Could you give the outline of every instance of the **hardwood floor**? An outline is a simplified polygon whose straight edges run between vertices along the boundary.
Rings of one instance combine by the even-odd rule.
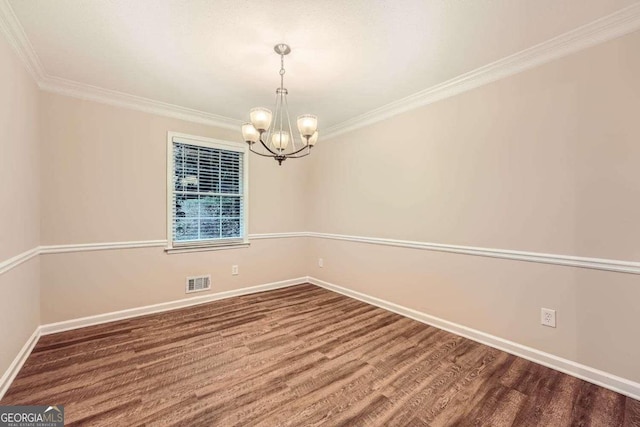
[[[640,426],[640,402],[508,354],[312,285],[299,286],[239,297],[179,310],[42,337],[0,404],[65,404],[66,425],[132,426],[136,425],[225,426],[472,426]]]

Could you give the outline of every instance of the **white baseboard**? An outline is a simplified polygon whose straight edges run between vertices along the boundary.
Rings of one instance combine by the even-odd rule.
[[[635,382],[567,359],[498,337],[415,310],[330,283],[310,276],[307,282],[384,309],[432,326],[506,352],[608,389],[640,401],[640,383]]]
[[[188,307],[214,301],[271,290],[307,283],[307,276],[298,278],[269,283],[261,285],[177,300],[163,303],[91,316],[59,322],[41,325],[37,328],[0,379],[0,398],[1,400],[41,336],[109,322],[131,318]]]
[[[224,299],[292,286],[308,282],[306,277],[292,279],[269,283],[261,285],[233,290],[215,293],[146,306],[123,310],[47,324],[39,326],[41,335],[46,335],[80,328],[157,313],[164,312]]]
[[[40,327],[37,327],[33,333],[29,338],[11,364],[0,379],[0,399],[2,399],[25,362],[36,344],[40,336]]]
[[[501,338],[374,297],[333,284],[313,277],[302,277],[293,279],[184,299],[136,308],[43,325],[39,326],[25,344],[0,380],[0,398],[1,400],[37,342],[40,336],[114,321],[127,319],[155,313],[163,312],[219,300],[302,284],[310,283],[421,322],[523,358],[614,391],[640,401],[640,383],[635,382],[597,369]]]

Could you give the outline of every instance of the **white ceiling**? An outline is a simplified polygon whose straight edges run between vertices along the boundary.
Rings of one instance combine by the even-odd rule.
[[[278,81],[279,58],[271,49],[278,41],[290,44],[293,51],[284,61],[287,72],[285,80],[293,115],[306,112],[318,114],[321,128],[327,128],[552,38],[637,2],[632,0],[241,0],[8,0],[47,75],[194,109],[235,119],[247,119],[250,107],[271,106]]]

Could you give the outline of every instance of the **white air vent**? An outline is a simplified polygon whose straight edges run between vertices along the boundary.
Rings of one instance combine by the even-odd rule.
[[[204,275],[206,276],[201,276],[187,277],[186,284],[186,293],[198,292],[208,290],[211,288],[211,275]]]

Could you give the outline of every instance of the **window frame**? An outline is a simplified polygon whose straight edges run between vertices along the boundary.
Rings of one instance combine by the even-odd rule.
[[[164,250],[168,253],[177,252],[189,252],[211,250],[230,249],[249,246],[248,234],[249,194],[249,151],[246,143],[228,141],[170,131],[167,134],[166,194],[167,246]],[[174,241],[173,231],[174,217],[173,211],[174,169],[173,149],[174,138],[181,140],[176,142],[184,142],[198,146],[216,149],[238,152],[242,154],[242,162],[243,174],[242,181],[243,215],[241,220],[242,226],[242,236],[238,238],[227,238],[186,242],[182,243]]]

